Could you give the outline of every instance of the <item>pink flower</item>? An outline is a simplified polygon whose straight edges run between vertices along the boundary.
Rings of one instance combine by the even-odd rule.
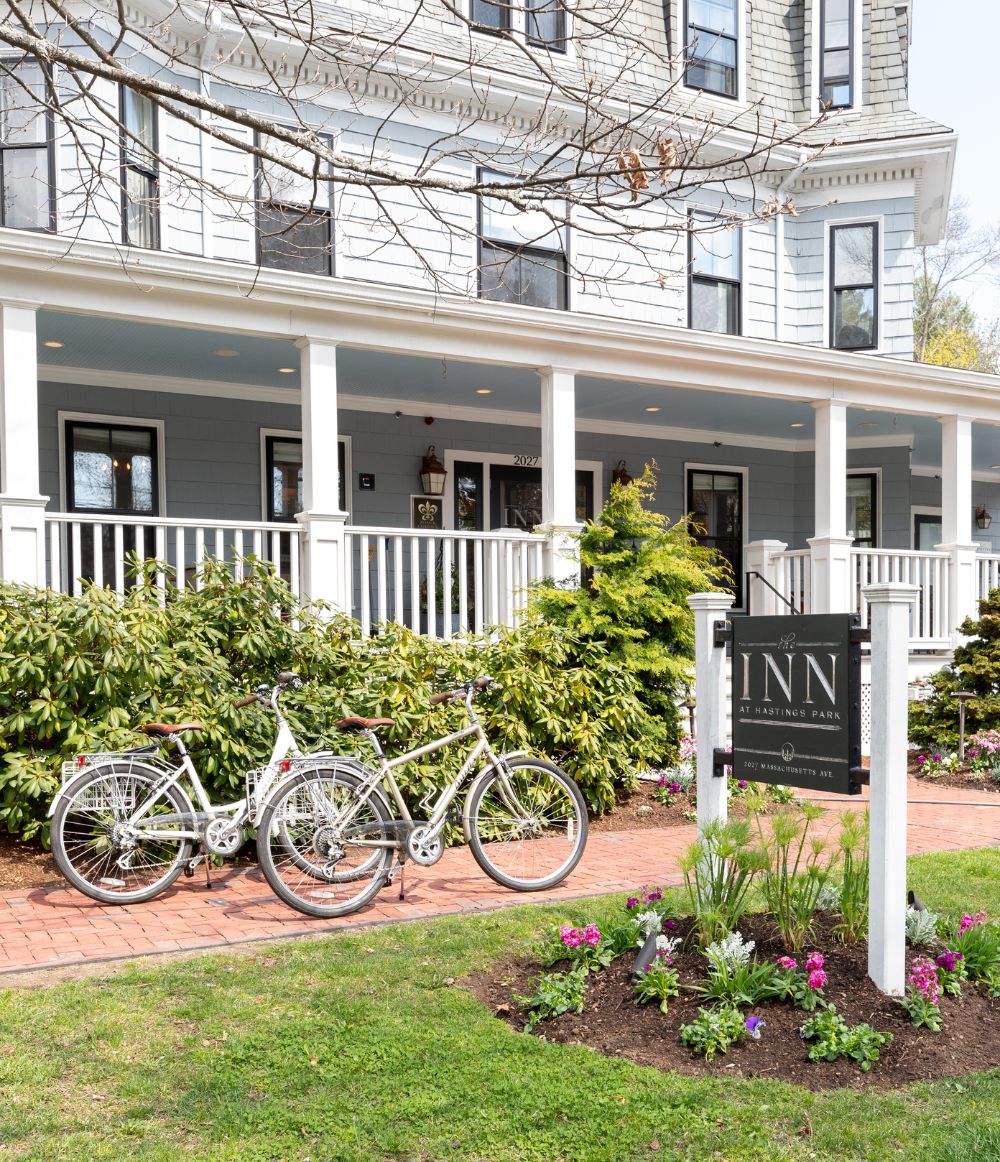
[[[797,967],[797,962],[792,958],[788,956],[783,956],[778,959],[776,963],[779,968],[790,970],[795,970]]]
[[[669,790],[671,794],[677,794],[681,791],[681,786],[679,782],[675,781],[670,784]]]
[[[934,758],[936,762],[938,762],[942,761],[942,756],[939,752],[938,754],[935,754]]]
[[[940,985],[935,964],[925,956],[915,957],[911,964],[911,972],[907,979],[912,988],[927,999],[932,1005],[938,1005],[940,996]]]
[[[971,928],[984,926],[988,918],[988,914],[984,909],[973,916],[968,914],[964,914],[960,922],[959,934],[962,935]]]
[[[564,945],[569,948],[576,948],[582,943],[583,935],[580,930],[567,925],[563,925],[560,930],[560,937]]]
[[[596,925],[591,924],[586,926],[581,937],[591,946],[596,946],[601,939],[601,935]]]
[[[918,765],[924,765],[927,761],[926,756],[920,755],[922,756],[918,756],[917,761]]]
[[[824,957],[818,952],[815,951],[810,954],[805,963],[805,971],[809,972],[814,970],[823,969],[825,962]]]
[[[822,989],[827,982],[827,974],[821,969],[817,968],[810,972],[807,980],[808,986],[811,990],[816,991]]]
[[[746,788],[748,782],[744,779],[739,779],[737,785],[738,789],[742,790]]]

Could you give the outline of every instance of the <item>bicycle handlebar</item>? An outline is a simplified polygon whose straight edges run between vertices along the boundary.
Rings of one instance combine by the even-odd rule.
[[[433,695],[429,700],[430,706],[435,706],[463,698],[474,692],[482,692],[497,684],[495,679],[489,676],[483,675],[473,680],[463,683],[460,687]]]
[[[235,709],[241,709],[254,703],[259,701],[259,695],[255,693],[238,700],[233,705]]]
[[[233,709],[242,709],[254,703],[267,703],[273,691],[266,683],[262,683],[254,693],[240,699],[233,704]],[[274,689],[290,686],[296,690],[302,686],[302,679],[295,673],[291,671],[282,671],[277,677]]]

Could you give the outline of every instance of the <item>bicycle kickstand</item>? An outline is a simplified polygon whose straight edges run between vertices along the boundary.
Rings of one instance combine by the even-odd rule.
[[[213,885],[211,879],[210,872],[211,860],[211,856],[206,854],[204,861],[204,863],[206,874],[206,882],[205,884],[206,890],[212,890]]]
[[[399,866],[399,894],[398,898],[401,902],[405,899],[404,892],[404,874],[405,870],[403,861]]]

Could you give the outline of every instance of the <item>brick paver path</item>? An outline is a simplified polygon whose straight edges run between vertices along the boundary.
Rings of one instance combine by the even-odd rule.
[[[625,890],[645,882],[679,883],[677,857],[694,840],[694,826],[676,828],[592,834],[582,862],[565,883],[552,891],[528,895],[507,891],[484,876],[465,848],[450,849],[438,864],[428,869],[407,865],[405,901],[399,901],[397,887],[388,885],[369,907],[342,920],[313,920],[286,907],[272,895],[259,872],[226,870],[216,875],[212,891],[205,890],[203,875],[181,880],[167,893],[144,905],[105,907],[65,887],[14,892],[0,896],[0,974],[81,963],[319,933],[355,926],[495,909],[538,900],[568,899]],[[909,853],[1000,845],[1000,796],[939,787],[910,780]],[[835,809],[860,809],[865,801],[841,799],[825,804]],[[961,806],[940,806],[938,800],[958,802]]]

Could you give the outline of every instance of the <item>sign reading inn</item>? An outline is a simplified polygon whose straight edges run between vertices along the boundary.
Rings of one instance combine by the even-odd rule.
[[[804,616],[766,616],[734,618],[732,625],[733,655],[733,754],[725,757],[738,778],[844,794],[857,794],[868,773],[861,770],[860,723],[860,635],[850,614]]]

